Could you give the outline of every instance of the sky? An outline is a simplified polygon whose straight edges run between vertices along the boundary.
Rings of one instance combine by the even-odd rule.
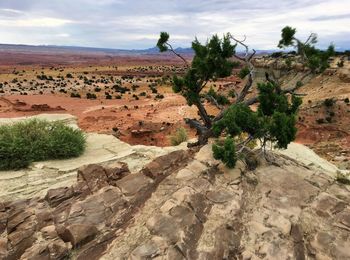
[[[306,39],[311,32],[316,32],[319,38],[318,47],[324,48],[333,42],[337,49],[350,49],[350,0],[199,0],[0,0],[0,43],[19,44],[81,46],[108,48],[131,49],[143,49],[155,46],[160,31],[167,31],[170,35],[170,41],[176,47],[189,47],[192,40],[196,37],[203,42],[213,34],[223,35],[228,32],[240,39],[247,36],[246,42],[253,48],[262,50],[275,49],[279,39],[281,28],[287,25],[297,28],[297,36],[301,39]]]

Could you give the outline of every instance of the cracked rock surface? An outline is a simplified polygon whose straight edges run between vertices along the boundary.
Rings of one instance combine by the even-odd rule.
[[[273,154],[273,164],[262,160],[256,170],[247,170],[241,162],[232,170],[225,169],[219,162],[213,159],[209,144],[199,151],[189,150],[179,150],[159,157],[147,164],[139,171],[132,173],[126,164],[120,162],[105,166],[93,164],[79,168],[75,185],[50,189],[45,196],[0,203],[0,259],[183,259],[350,259],[350,187],[337,183],[331,175],[308,167],[285,156]]]

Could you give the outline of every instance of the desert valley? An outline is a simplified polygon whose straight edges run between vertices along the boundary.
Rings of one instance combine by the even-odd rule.
[[[178,0],[169,2],[111,0],[5,1],[0,4],[0,111],[0,260],[93,260],[97,259],[110,260],[260,260],[345,260],[350,259],[350,47],[346,1],[245,1],[191,1],[185,4]],[[294,23],[299,27],[285,26]]]

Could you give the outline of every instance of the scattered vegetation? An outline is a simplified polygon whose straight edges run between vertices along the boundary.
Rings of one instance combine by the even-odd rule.
[[[188,135],[186,129],[183,127],[181,127],[177,129],[174,135],[170,136],[170,141],[173,146],[176,146],[188,140]]]
[[[325,102],[323,102],[326,107],[332,107],[335,103],[336,101],[335,100],[331,98],[328,98],[323,101]]]
[[[37,119],[21,122],[10,125],[6,125],[0,126],[0,170],[20,169],[28,166],[31,162],[52,159],[65,159],[79,156],[84,152],[86,140],[82,131],[65,125],[61,122],[50,122]]]
[[[345,176],[345,175],[339,172],[337,172],[336,179],[336,181],[342,184],[346,185],[350,185],[350,179]]]

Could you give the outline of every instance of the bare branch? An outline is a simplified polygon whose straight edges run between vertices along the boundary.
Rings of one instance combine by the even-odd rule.
[[[224,109],[222,108],[224,107],[220,106],[216,99],[212,96],[210,95],[205,96],[208,98],[210,102],[220,110]]]
[[[183,57],[173,49],[172,45],[166,42],[165,44],[167,45],[171,52],[172,52],[181,59],[182,59],[188,69],[189,67],[189,65],[186,59]]]

